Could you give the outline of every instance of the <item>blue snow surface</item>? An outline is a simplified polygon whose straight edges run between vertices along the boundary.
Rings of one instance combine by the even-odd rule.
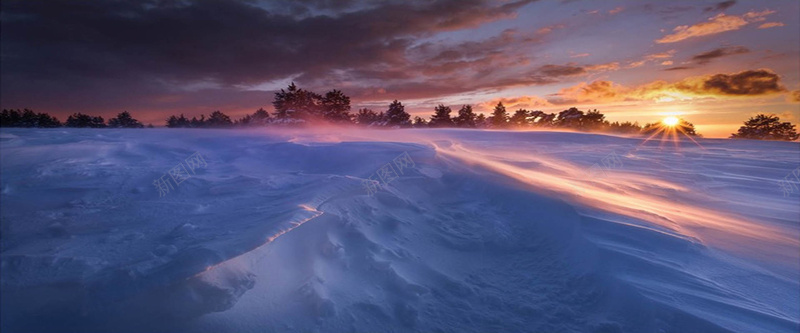
[[[0,331],[5,332],[732,332],[797,332],[800,317],[800,143],[709,139],[667,141],[584,133],[532,131],[440,130],[284,129],[267,128],[250,130],[168,129],[3,129],[0,133]]]

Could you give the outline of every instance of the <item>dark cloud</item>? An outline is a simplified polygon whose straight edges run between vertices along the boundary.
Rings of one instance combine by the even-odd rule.
[[[676,67],[672,67],[664,69],[664,71],[673,71],[686,70],[691,69],[694,67],[682,66],[674,66]]]
[[[688,80],[675,85],[678,89],[697,94],[742,96],[754,96],[771,94],[787,91],[780,83],[780,77],[772,71],[761,69],[758,70],[748,70],[733,74],[720,74],[704,77],[699,80]]]
[[[416,41],[440,32],[472,28],[501,19],[513,17],[518,9],[534,0],[501,1],[481,0],[402,1],[366,2],[317,0],[270,2],[249,0],[233,1],[209,0],[168,1],[154,0],[132,1],[2,1],[2,40],[2,91],[4,103],[22,101],[18,96],[35,95],[50,99],[78,96],[85,98],[115,95],[105,92],[113,83],[125,87],[122,91],[184,91],[187,86],[208,85],[223,89],[256,85],[275,80],[282,81],[294,78],[300,83],[313,88],[338,73],[349,73],[345,81],[355,82],[394,78],[404,81],[419,73],[403,74],[405,70],[425,72],[418,59],[409,58],[409,52]],[[521,61],[518,56],[493,54],[489,51],[511,42],[506,33],[485,43],[439,50],[442,63],[454,58],[470,64],[478,71]],[[470,50],[485,49],[477,56],[464,57]],[[23,91],[24,87],[40,87],[35,92]],[[396,86],[402,82],[388,82]]]
[[[584,67],[574,66],[566,65],[568,66],[556,65],[547,65],[539,67],[539,72],[544,75],[550,77],[554,77],[569,76],[580,75],[586,73],[586,69]]]
[[[732,47],[725,47],[719,48],[709,51],[698,54],[692,57],[692,61],[698,64],[705,64],[717,58],[733,55],[748,53],[751,51],[747,48],[742,46],[734,46]]]
[[[731,7],[736,4],[737,1],[733,0],[728,0],[730,1],[726,1],[720,2],[712,6],[711,6],[704,8],[705,13],[706,12],[723,11]]]

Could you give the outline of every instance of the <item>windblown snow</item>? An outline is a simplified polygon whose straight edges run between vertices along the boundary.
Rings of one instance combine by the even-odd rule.
[[[369,332],[398,331],[455,332],[797,332],[800,321],[800,207],[797,190],[788,194],[778,183],[800,166],[800,146],[796,143],[700,139],[671,142],[581,133],[460,130],[366,130],[329,128],[312,130],[72,129],[4,129],[0,135],[1,292],[0,328],[4,332],[268,332],[272,331]]]

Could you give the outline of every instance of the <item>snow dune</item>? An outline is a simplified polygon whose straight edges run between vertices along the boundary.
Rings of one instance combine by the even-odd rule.
[[[0,265],[0,329],[17,332],[59,331],[122,332],[404,331],[669,332],[796,332],[800,321],[800,209],[797,192],[785,197],[777,182],[800,165],[800,146],[796,143],[713,140],[673,143],[583,133],[480,131],[451,129],[378,131],[332,128],[313,130],[206,130],[172,129],[114,130],[55,129],[51,130],[5,129],[0,133],[0,213],[2,217]],[[152,182],[198,151],[208,163],[160,198]],[[371,196],[364,186],[365,180],[406,152],[414,163]]]

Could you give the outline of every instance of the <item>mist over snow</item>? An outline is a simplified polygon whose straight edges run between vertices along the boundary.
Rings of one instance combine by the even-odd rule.
[[[4,129],[0,135],[0,329],[4,332],[523,332],[796,332],[800,323],[800,190],[788,191],[778,183],[800,167],[799,143],[703,139],[672,142],[586,133],[441,129],[371,130],[331,128],[314,129],[201,130],[197,129]]]

